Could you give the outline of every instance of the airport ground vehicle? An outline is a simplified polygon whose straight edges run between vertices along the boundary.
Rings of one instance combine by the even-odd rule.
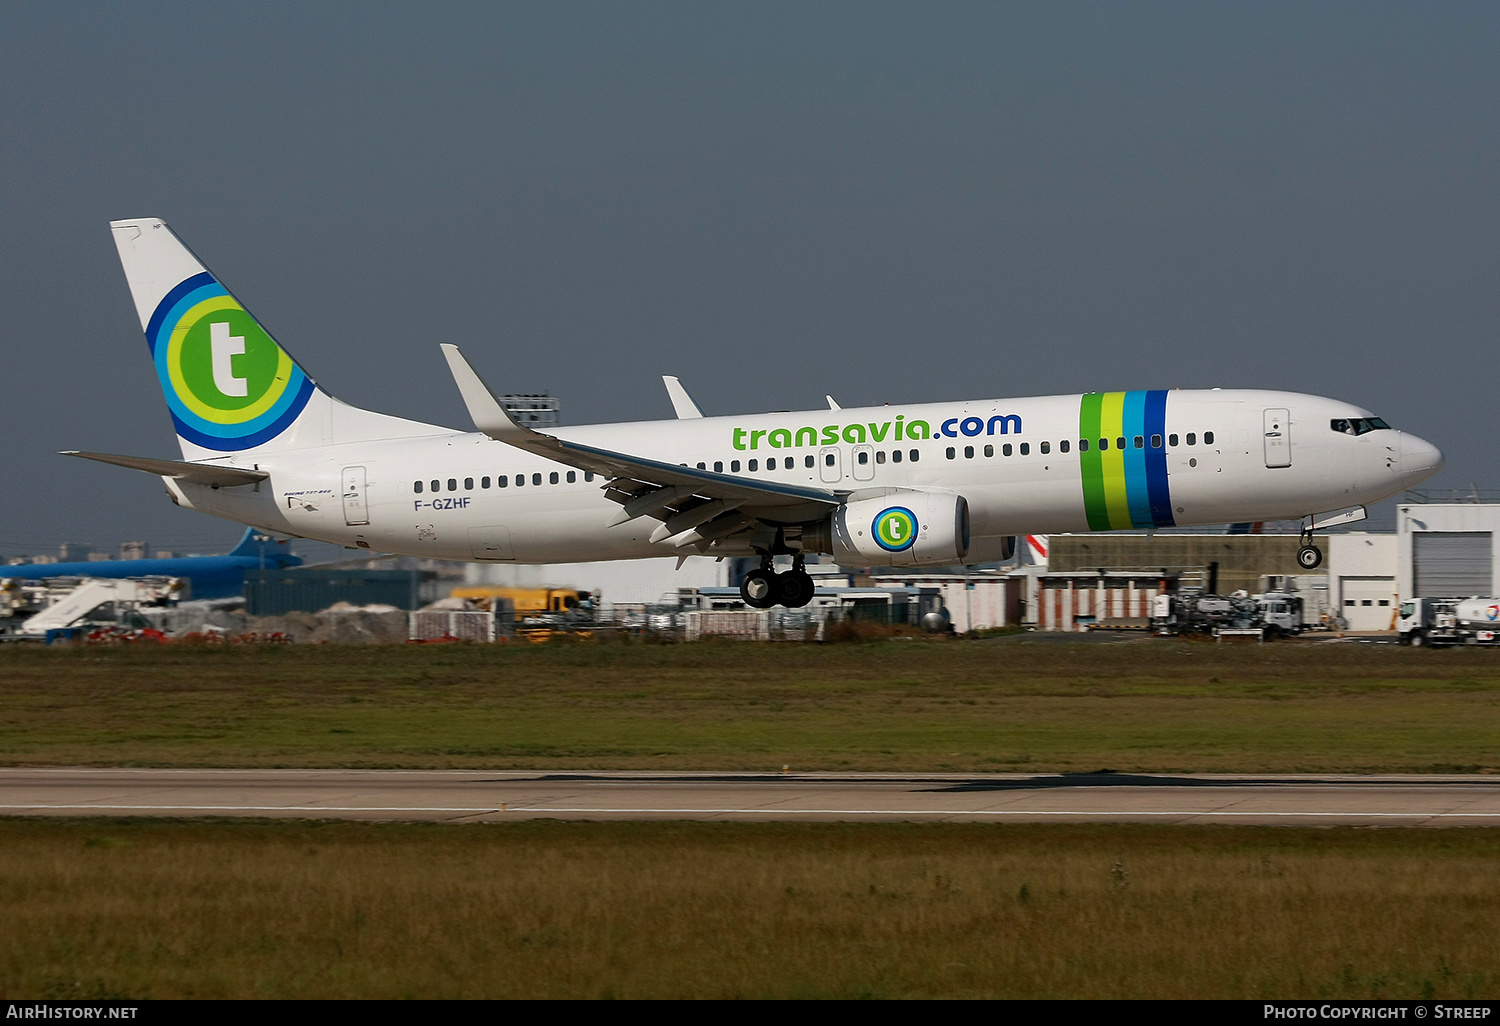
[[[1303,621],[1303,598],[1289,592],[1272,592],[1251,596],[1241,592],[1227,597],[1195,590],[1185,590],[1174,594],[1158,595],[1154,601],[1152,628],[1159,634],[1213,633],[1218,630],[1261,630],[1266,638],[1298,634],[1305,629]]]
[[[1399,611],[1398,631],[1400,643],[1415,646],[1500,645],[1500,598],[1419,598],[1402,602]]]

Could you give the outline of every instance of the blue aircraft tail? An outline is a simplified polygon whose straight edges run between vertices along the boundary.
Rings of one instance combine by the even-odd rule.
[[[247,529],[240,541],[227,555],[233,557],[249,557],[253,558],[270,557],[279,561],[278,565],[285,562],[301,563],[300,559],[289,554],[287,540],[279,540],[253,527]]]

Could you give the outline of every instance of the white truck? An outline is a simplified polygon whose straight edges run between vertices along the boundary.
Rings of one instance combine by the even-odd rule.
[[[1500,645],[1500,598],[1418,598],[1403,602],[1400,607],[1398,627],[1400,644],[1415,646]]]
[[[1303,622],[1303,601],[1300,596],[1289,592],[1273,591],[1253,596],[1240,592],[1227,596],[1208,594],[1197,591],[1185,591],[1174,594],[1161,594],[1154,599],[1152,625],[1156,633],[1165,635],[1199,633],[1211,634],[1218,630],[1261,630],[1266,638],[1296,634],[1305,629]]]

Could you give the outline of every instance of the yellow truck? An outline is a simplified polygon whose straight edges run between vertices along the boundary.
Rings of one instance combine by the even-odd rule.
[[[595,596],[590,592],[574,588],[505,586],[469,586],[452,589],[450,596],[468,600],[482,609],[491,609],[497,599],[512,603],[516,635],[534,641],[545,641],[557,634],[588,635],[594,622]]]

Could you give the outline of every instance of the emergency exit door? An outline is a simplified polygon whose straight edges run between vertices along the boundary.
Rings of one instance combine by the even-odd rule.
[[[1285,409],[1265,409],[1264,414],[1264,445],[1265,463],[1268,468],[1290,467],[1291,463],[1289,428],[1289,411]]]
[[[366,468],[362,466],[345,467],[342,472],[342,500],[347,526],[365,525],[369,523],[366,501]]]

